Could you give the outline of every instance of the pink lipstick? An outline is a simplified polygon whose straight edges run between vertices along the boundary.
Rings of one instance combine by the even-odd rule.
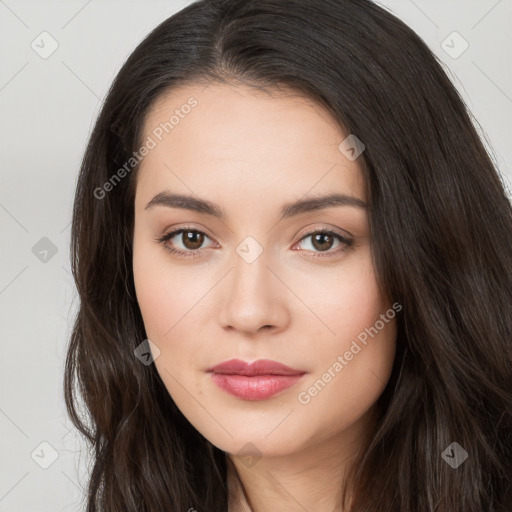
[[[236,397],[247,400],[261,400],[266,399],[296,384],[307,372],[294,369],[275,361],[262,359],[256,361],[250,364],[237,359],[233,359],[211,367],[207,371],[212,373],[212,380],[219,388]]]

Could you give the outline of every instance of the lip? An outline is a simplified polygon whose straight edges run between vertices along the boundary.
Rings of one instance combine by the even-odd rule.
[[[237,359],[233,359],[211,367],[207,371],[211,373],[213,382],[222,390],[236,397],[247,400],[261,400],[269,398],[289,388],[301,380],[307,372],[295,369],[276,361],[262,359],[249,363]]]
[[[279,375],[286,376],[301,375],[307,372],[295,369],[276,361],[265,359],[260,359],[250,363],[237,359],[232,359],[216,365],[208,369],[207,371],[221,374],[233,374],[249,376],[266,375]]]

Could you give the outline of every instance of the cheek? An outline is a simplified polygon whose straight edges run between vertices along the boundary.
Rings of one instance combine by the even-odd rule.
[[[201,430],[201,426],[208,423],[208,418],[204,418],[204,410],[196,405],[202,401],[204,375],[200,372],[194,370],[200,366],[196,360],[201,339],[190,335],[190,323],[199,312],[193,307],[208,290],[208,283],[198,277],[198,273],[194,273],[194,279],[191,279],[190,272],[180,271],[180,265],[170,265],[165,251],[157,251],[146,244],[134,245],[133,269],[137,300],[141,311],[147,336],[158,348],[160,352],[154,363],[159,374],[169,394],[181,412],[195,425]],[[197,400],[191,400],[192,395]]]
[[[204,337],[197,332],[197,325],[206,323],[203,299],[211,286],[212,274],[208,268],[192,271],[178,264],[169,262],[169,256],[165,250],[143,243],[138,246],[134,243],[133,269],[136,294],[147,337],[159,348],[159,354],[155,361],[156,367],[173,399],[187,409],[186,401],[191,397],[186,393],[182,397],[183,389],[180,384],[187,383],[187,388],[197,390],[196,377],[203,374],[194,370],[202,368],[201,349],[204,345]]]
[[[133,262],[134,281],[137,299],[148,337],[163,342],[172,337],[174,326],[179,324],[198,300],[205,292],[205,283],[200,279],[191,279],[190,273],[181,271],[178,265],[170,266],[165,250],[156,250],[147,244],[135,244]]]
[[[366,411],[378,398],[384,389],[390,376],[395,355],[396,339],[396,312],[382,297],[378,287],[375,274],[369,257],[362,258],[347,271],[335,278],[325,281],[322,294],[315,294],[312,300],[312,309],[319,312],[323,322],[330,332],[326,335],[325,328],[317,339],[314,350],[315,356],[314,372],[299,392],[298,401],[312,415],[318,414],[324,418],[327,428],[353,421]]]
[[[305,416],[322,418],[320,430],[326,435],[335,431],[340,431],[354,423],[366,413],[378,399],[384,390],[391,374],[395,356],[396,338],[396,319],[391,319],[376,333],[370,329],[374,324],[360,327],[366,336],[363,344],[357,337],[348,337],[336,345],[324,349],[318,360],[318,369],[312,377],[299,391],[297,400]]]
[[[319,342],[329,350],[342,347],[345,341],[357,336],[361,331],[373,324],[386,309],[378,288],[370,256],[365,251],[360,257],[354,258],[345,265],[341,265],[337,268],[329,268],[325,271],[307,272],[303,271],[299,280],[290,275],[288,281],[294,283],[294,291],[298,297],[303,298],[309,309],[305,316],[309,319],[310,330],[315,332]],[[312,319],[311,312],[316,317]]]

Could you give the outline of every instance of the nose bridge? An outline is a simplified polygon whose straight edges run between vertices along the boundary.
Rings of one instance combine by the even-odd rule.
[[[253,246],[250,241],[241,244],[237,249],[237,253],[234,258],[233,281],[233,291],[239,300],[250,301],[248,302],[263,300],[268,303],[271,299],[271,293],[269,279],[270,272],[267,266],[270,264],[269,257],[269,252],[262,249],[260,254],[257,247]]]
[[[262,248],[258,249],[253,240],[247,240],[239,245],[233,257],[233,268],[227,280],[227,288],[221,316],[221,320],[225,326],[230,326],[240,330],[249,331],[255,331],[264,326],[276,326],[283,322],[283,305],[280,298],[281,294],[275,277],[266,265],[272,265],[268,257],[269,253]]]
[[[243,244],[237,248],[237,253],[234,257],[234,266],[232,274],[233,288],[233,292],[243,295],[251,294],[254,298],[257,295],[264,295],[269,291],[264,289],[267,287],[268,275],[270,272],[267,267],[269,263],[267,253],[264,251],[256,257],[252,254],[253,250],[251,247],[245,254],[239,255],[244,249]],[[248,259],[244,256],[250,256]]]

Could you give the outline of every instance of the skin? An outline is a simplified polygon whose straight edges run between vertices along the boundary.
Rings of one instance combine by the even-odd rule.
[[[306,404],[298,399],[346,352],[359,334],[371,326],[392,306],[378,289],[370,248],[370,229],[367,209],[350,206],[334,206],[280,220],[281,207],[290,202],[337,192],[367,201],[359,158],[351,162],[337,147],[347,137],[328,111],[312,101],[284,90],[267,94],[244,85],[196,84],[174,89],[159,98],[146,118],[144,139],[192,96],[199,102],[144,159],[137,177],[133,250],[133,266],[136,291],[147,335],[160,351],[154,363],[173,400],[195,428],[214,445],[225,451],[243,484],[252,507],[259,511],[339,511],[338,496],[346,469],[373,430],[375,404],[389,379],[395,354],[396,320],[390,320],[330,381]],[[234,357],[250,362],[265,357],[308,372],[298,384],[266,400],[250,401],[231,396],[215,385],[206,369]],[[215,203],[226,212],[223,221],[205,213],[158,205],[146,209],[148,202],[162,191],[191,195]],[[182,227],[203,231],[207,235],[194,246],[180,234],[163,244],[154,239]],[[248,235],[254,238],[264,251],[250,264],[235,250]],[[354,242],[349,247],[335,237],[314,245],[314,235],[304,238],[307,229],[331,229]],[[180,258],[166,250],[166,246],[201,254],[193,258]],[[244,497],[239,505],[232,497],[228,512],[249,510]],[[238,492],[231,468],[227,480],[234,494]],[[247,459],[247,442],[256,447],[255,459]]]

